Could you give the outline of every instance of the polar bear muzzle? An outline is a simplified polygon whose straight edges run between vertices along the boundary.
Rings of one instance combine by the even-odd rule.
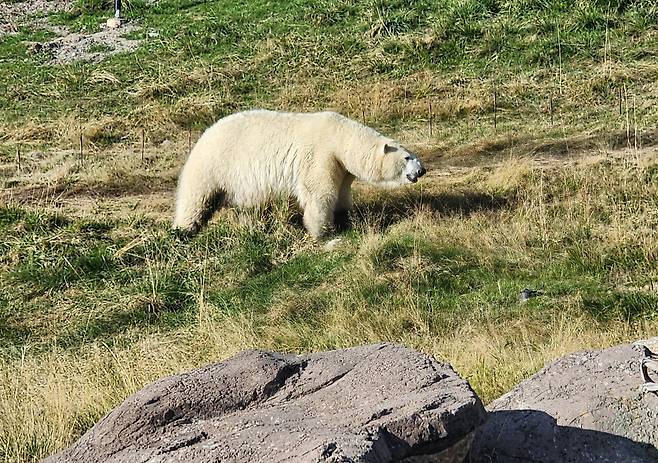
[[[410,152],[405,148],[394,141],[389,139],[384,142],[383,147],[384,158],[389,164],[388,174],[382,175],[386,180],[379,183],[385,185],[400,185],[417,182],[419,178],[426,174],[426,170],[417,156]]]
[[[413,155],[409,153],[405,158],[405,162],[404,175],[410,183],[416,183],[419,178],[426,174],[426,169],[422,165],[419,159]]]

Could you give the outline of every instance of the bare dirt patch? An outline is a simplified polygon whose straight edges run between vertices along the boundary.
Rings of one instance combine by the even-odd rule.
[[[78,61],[84,61],[99,62],[111,55],[135,50],[142,41],[125,38],[124,35],[138,29],[134,24],[124,24],[118,28],[106,28],[92,34],[68,33],[44,43],[34,43],[31,48],[33,52],[44,53],[52,55],[48,64],[63,64]]]
[[[10,33],[16,33],[20,27],[26,23],[27,18],[38,13],[47,13],[69,9],[73,3],[72,0],[31,0],[14,3],[9,3],[3,2],[2,9],[2,15],[0,15],[0,37]]]
[[[141,41],[124,38],[125,35],[136,30],[138,26],[123,21],[120,27],[114,28],[106,27],[92,34],[71,33],[66,27],[55,26],[49,23],[47,18],[37,16],[44,14],[67,10],[72,7],[72,0],[32,0],[15,3],[3,4],[3,15],[0,15],[0,36],[15,33],[22,27],[38,27],[48,29],[55,33],[58,37],[43,43],[30,43],[29,48],[32,53],[43,53],[49,56],[48,64],[63,64],[78,61],[98,62],[113,54],[134,51],[139,45]],[[107,11],[110,18],[111,11]]]

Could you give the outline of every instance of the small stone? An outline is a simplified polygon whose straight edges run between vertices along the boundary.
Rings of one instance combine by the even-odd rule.
[[[107,20],[106,24],[107,28],[112,29],[116,29],[120,27],[121,25],[121,19],[116,17],[112,17]]]
[[[338,248],[339,245],[341,244],[342,240],[341,238],[335,238],[325,243],[324,247],[325,251],[329,252],[333,251]]]
[[[531,298],[539,296],[542,292],[534,290],[527,288],[526,288],[520,292],[519,296],[519,300],[521,303],[525,302]]]

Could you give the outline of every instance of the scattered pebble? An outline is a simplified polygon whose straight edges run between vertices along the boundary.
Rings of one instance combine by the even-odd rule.
[[[534,289],[525,288],[520,292],[519,297],[519,301],[522,303],[526,302],[531,298],[536,297],[542,294],[540,291],[532,290]]]
[[[120,27],[121,25],[121,19],[116,17],[112,17],[108,19],[106,23],[106,27],[109,29],[116,29]]]
[[[341,238],[335,238],[325,243],[324,246],[325,251],[333,251],[341,244],[342,240]]]
[[[136,26],[126,22],[122,23],[116,18],[109,18],[107,27],[100,31],[90,34],[70,33],[46,42],[30,47],[33,52],[47,53],[51,58],[48,64],[60,64],[78,61],[99,62],[113,54],[133,51],[141,44],[140,40],[127,39],[122,35],[137,30]],[[110,21],[118,21],[121,27],[109,27]]]
[[[14,2],[2,2],[2,13],[0,16],[0,37],[7,34],[12,34],[18,32],[19,27],[28,16],[43,12],[51,12],[67,10],[72,6],[73,0],[31,0],[13,3]]]

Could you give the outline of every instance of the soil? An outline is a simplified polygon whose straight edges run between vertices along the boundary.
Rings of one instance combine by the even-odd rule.
[[[47,42],[32,44],[30,48],[33,53],[46,53],[52,57],[47,64],[62,64],[81,61],[99,62],[113,54],[134,51],[142,41],[127,39],[124,35],[137,29],[133,24],[125,23],[117,28],[106,28],[92,34],[68,33]]]
[[[49,24],[47,18],[39,17],[45,14],[69,9],[72,5],[72,0],[33,0],[3,5],[4,13],[0,18],[0,36],[15,33],[22,27],[36,27],[48,29],[55,33],[58,37],[46,42],[28,43],[28,49],[31,53],[48,54],[47,64],[63,64],[78,61],[85,61],[98,62],[113,54],[134,51],[139,45],[141,41],[124,38],[125,35],[136,30],[137,26],[124,20],[119,28],[111,28],[104,24],[102,30],[89,34],[74,33],[65,28]],[[108,18],[112,18],[111,11],[108,11]]]
[[[47,13],[69,9],[73,3],[72,0],[32,0],[15,3],[3,3],[2,7],[3,13],[0,17],[0,37],[10,33],[16,33],[20,27],[30,22],[28,18],[39,13]]]

